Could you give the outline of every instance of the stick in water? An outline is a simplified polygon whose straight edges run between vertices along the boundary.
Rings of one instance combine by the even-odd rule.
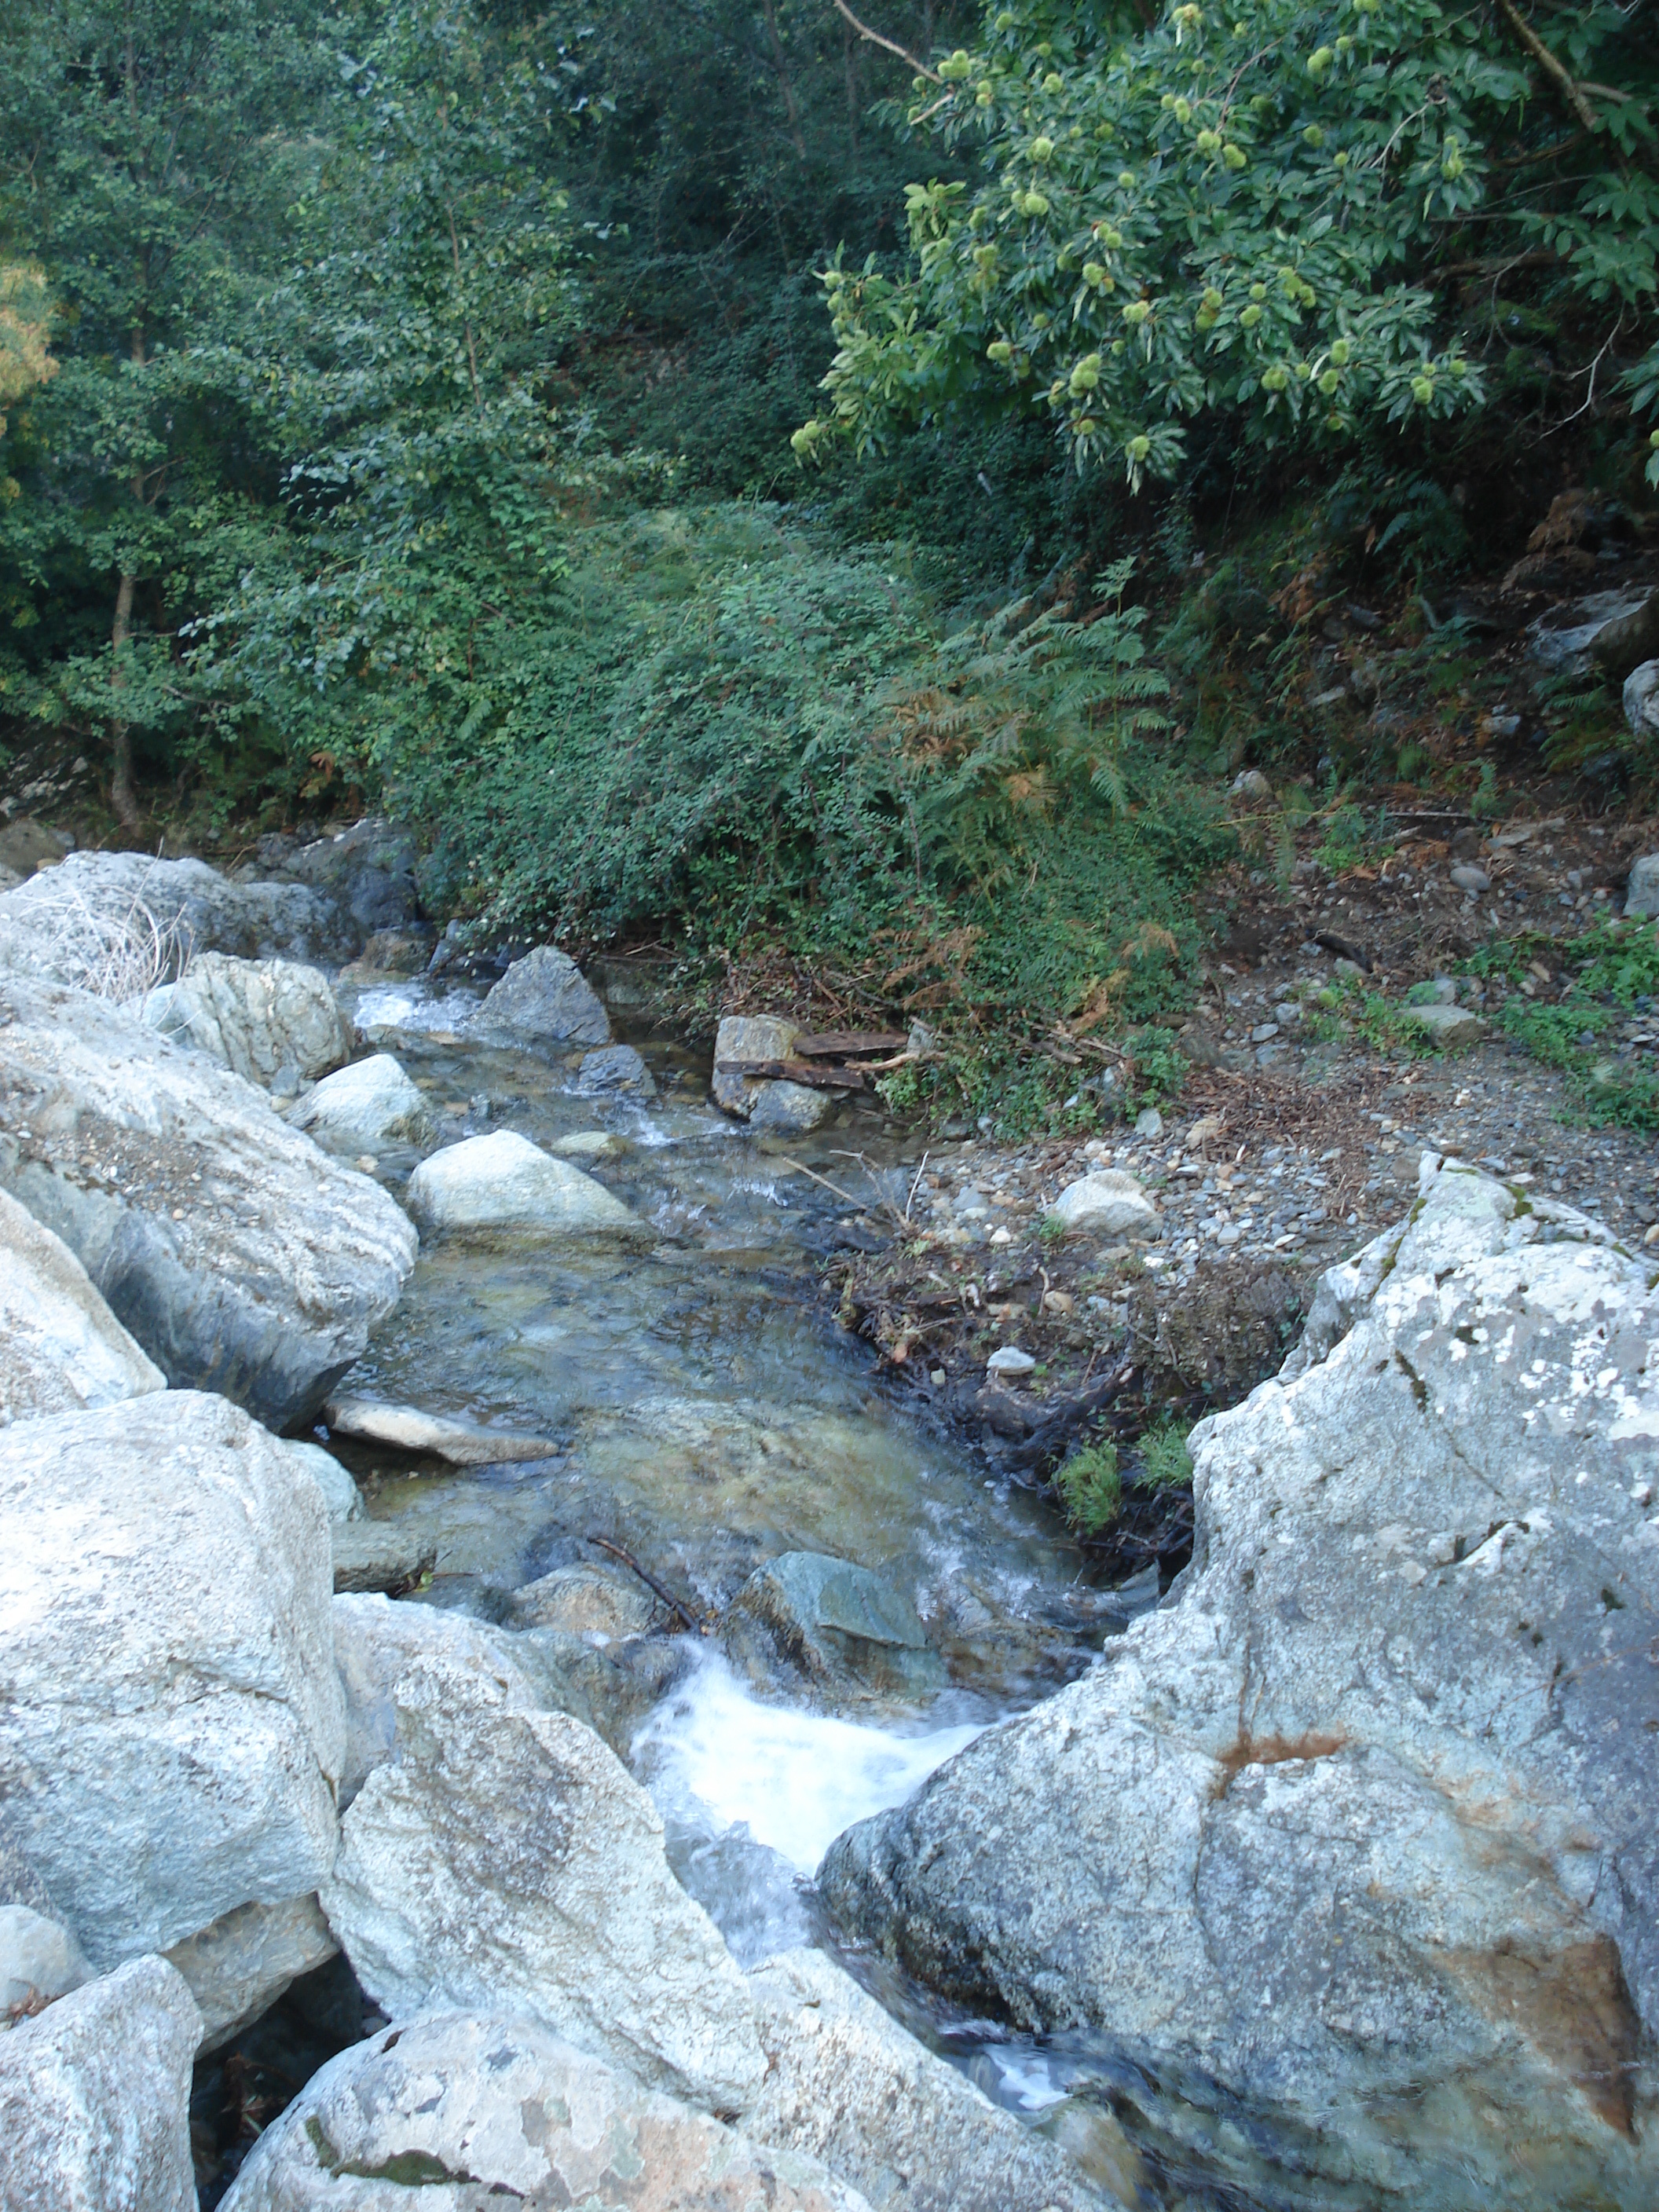
[[[598,1534],[592,1534],[587,1540],[617,1558],[631,1569],[682,1621],[688,1631],[694,1634],[703,1634],[707,1631],[680,1600],[623,1547]]]

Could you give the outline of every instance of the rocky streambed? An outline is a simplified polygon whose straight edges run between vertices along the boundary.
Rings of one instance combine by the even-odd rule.
[[[535,2205],[903,2208],[1650,2206],[1657,2200],[1653,2030],[1659,2022],[1659,1391],[1655,1260],[1564,1205],[1429,1152],[1396,1223],[1325,1277],[1284,1372],[1198,1431],[1192,1564],[1111,1587],[1006,1468],[920,1428],[811,1295],[856,1154],[860,1188],[913,1188],[921,1151],[875,1120],[792,1096],[795,1031],[728,1060],[722,1109],[705,1055],[615,1033],[605,1001],[549,947],[486,989],[430,965],[389,831],[260,882],[88,856],[0,895],[0,2205],[233,2208]],[[135,903],[192,953],[182,977],[131,964]]]

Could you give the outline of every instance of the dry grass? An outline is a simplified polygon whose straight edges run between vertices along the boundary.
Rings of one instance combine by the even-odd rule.
[[[114,911],[99,911],[73,883],[54,883],[50,874],[35,881],[40,886],[27,908],[27,925],[50,941],[52,972],[63,981],[100,997],[123,1004],[143,999],[152,989],[184,974],[191,954],[191,932],[182,915],[166,923],[137,896]]]

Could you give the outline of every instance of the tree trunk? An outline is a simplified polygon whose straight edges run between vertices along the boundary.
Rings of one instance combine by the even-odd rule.
[[[797,158],[805,162],[806,151],[799,118],[799,105],[788,72],[787,58],[777,24],[775,0],[764,0],[763,14],[772,50],[775,70],[784,100],[789,132]]]
[[[136,830],[140,826],[140,813],[133,787],[130,725],[118,710],[112,716],[111,738],[113,762],[111,798],[113,809],[125,829]],[[118,695],[125,684],[125,658],[130,641],[136,576],[123,568],[119,574],[112,632],[112,692]],[[131,357],[136,366],[143,368],[146,356],[143,331],[141,325],[131,332]],[[130,488],[137,504],[143,507],[143,480],[140,474],[131,480]]]

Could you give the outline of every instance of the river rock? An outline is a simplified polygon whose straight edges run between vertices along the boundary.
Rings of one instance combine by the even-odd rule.
[[[875,2212],[1122,2212],[1118,2198],[1093,2186],[1063,2153],[1030,2132],[1013,2115],[994,2106],[959,2073],[928,2051],[821,1951],[799,1948],[769,1960],[747,1975],[769,2072],[744,2124],[758,2139],[816,2158],[860,2191]],[[1123,2196],[1140,2202],[1137,2160],[1125,2143],[1121,2153]]]
[[[775,1017],[727,1017],[720,1023],[716,1038],[712,1091],[715,1103],[726,1111],[750,1121],[752,1127],[781,1133],[801,1133],[817,1127],[830,1113],[833,1102],[829,1094],[783,1079],[753,1078],[741,1073],[735,1064],[787,1060],[801,1030],[797,1024]]]
[[[0,1425],[16,1420],[106,1405],[166,1389],[166,1378],[119,1323],[70,1249],[4,1191],[0,1189]]]
[[[187,2109],[201,2019],[184,1980],[162,1959],[146,1956],[76,1990],[0,2036],[0,2204],[8,2212],[197,2212]]]
[[[424,1585],[436,1568],[438,1554],[436,1541],[422,1527],[404,1525],[399,1519],[379,1520],[364,1517],[347,1522],[332,1522],[330,1532],[333,1589],[337,1594],[374,1593],[402,1595]]]
[[[301,844],[283,836],[261,841],[260,863],[272,877],[308,885],[337,918],[337,927],[366,951],[376,934],[400,930],[418,919],[418,896],[416,878],[417,848],[414,834],[407,826],[380,817],[365,817],[338,835]]]
[[[392,1054],[377,1054],[328,1074],[297,1101],[287,1116],[292,1127],[305,1131],[326,1147],[357,1154],[392,1144],[422,1145],[433,1133],[424,1096]]]
[[[276,1904],[252,1903],[238,1907],[165,1954],[189,1986],[202,2017],[202,2052],[210,2051],[229,2041],[276,2002],[293,1981],[335,1957],[337,1948],[314,1893]]]
[[[282,959],[251,961],[211,952],[195,957],[181,980],[150,993],[143,1007],[146,1022],[177,1042],[207,1054],[252,1083],[292,1096],[303,1079],[316,1079],[341,1066],[349,1056],[352,1034],[325,975],[314,967]]]
[[[0,2031],[19,2013],[32,2011],[83,1984],[92,1972],[73,1936],[58,1921],[27,1905],[0,1904]]]
[[[1627,917],[1659,918],[1659,852],[1638,858],[1632,866],[1628,878],[1624,913]]]
[[[534,1711],[496,1673],[429,1654],[413,1660],[394,1690],[399,1761],[374,1768],[343,1818],[340,1854],[321,1902],[361,1983],[394,2020],[442,2006],[518,2012],[635,2074],[716,2110],[741,2111],[751,2099],[764,2069],[744,1981],[713,1923],[674,1880],[664,1856],[662,1822],[649,1798],[593,1732],[566,1715]]]
[[[1443,1049],[1455,1049],[1475,1044],[1486,1033],[1487,1023],[1471,1009],[1451,1003],[1431,1003],[1420,1005],[1401,1004],[1395,1010],[1402,1020],[1430,1035],[1437,1047]]]
[[[424,2185],[454,2211],[517,2202],[536,2208],[578,2205],[586,2212],[869,2212],[864,2200],[811,2160],[772,2146],[759,2147],[723,2124],[638,2083],[514,2010],[471,2014],[445,2012],[380,2033],[341,2053],[317,2075],[258,2141],[222,2203],[222,2212],[390,2212]]]
[[[1055,1201],[1052,1213],[1068,1231],[1091,1231],[1103,1235],[1147,1234],[1157,1226],[1157,1207],[1135,1177],[1123,1171],[1103,1170],[1091,1172],[1066,1185]]]
[[[1659,2200],[1659,2128],[1644,2053],[1659,2023],[1659,1684],[1644,1626],[1659,1611],[1659,1405],[1653,1272],[1572,1210],[1431,1159],[1415,1212],[1322,1285],[1300,1358],[1194,1434],[1197,1528],[1178,1601],[1139,1620],[1079,1683],[969,1746],[908,1804],[849,1831],[821,1869],[825,1898],[846,1924],[957,1999],[1036,2028],[1091,2028],[1158,2083],[1240,2112],[1249,2127],[1291,2143],[1300,2175],[1366,2197],[1542,2212],[1579,2200],[1632,2212]]]
[[[430,1156],[411,1174],[407,1190],[408,1210],[423,1229],[439,1232],[513,1231],[569,1237],[640,1229],[641,1224],[627,1206],[583,1171],[548,1154],[516,1133],[501,1131],[460,1141]]]
[[[666,1607],[639,1580],[584,1561],[556,1570],[515,1591],[510,1606],[515,1626],[553,1628],[573,1636],[592,1635],[619,1641],[649,1634],[670,1617]]]
[[[487,1466],[545,1459],[560,1449],[553,1439],[489,1430],[398,1404],[343,1395],[327,1400],[323,1412],[331,1430],[338,1434],[388,1445],[410,1453],[429,1454],[456,1466]]]
[[[583,1054],[578,1073],[577,1091],[583,1096],[620,1094],[651,1100],[657,1097],[657,1087],[641,1056],[631,1045],[614,1044]]]
[[[623,1141],[612,1133],[598,1130],[585,1130],[570,1133],[555,1140],[551,1148],[556,1155],[574,1159],[597,1159],[619,1158],[624,1151]]]
[[[737,1594],[727,1624],[727,1640],[736,1656],[753,1668],[756,1639],[744,1632],[750,1622],[761,1629],[779,1656],[824,1690],[919,1698],[941,1686],[944,1665],[931,1648],[915,1607],[903,1594],[865,1567],[826,1555],[797,1552],[782,1554],[756,1571]]]
[[[610,1042],[611,1032],[605,1008],[569,956],[550,945],[542,945],[513,963],[505,976],[490,990],[471,1027],[478,1036],[529,1045],[564,1042],[598,1047]]]
[[[91,1412],[16,1424],[0,1435],[0,1791],[21,1850],[98,1969],[176,1943],[247,1901],[280,1902],[314,1889],[332,1863],[344,1724],[330,1615],[327,1522],[316,1485],[296,1475],[289,1451],[222,1398],[170,1391]]]
[[[771,1079],[761,1085],[748,1119],[752,1129],[778,1134],[805,1133],[819,1126],[830,1114],[835,1102],[830,1093],[785,1079]]]
[[[366,1509],[357,1485],[345,1468],[320,1445],[299,1440],[284,1440],[283,1447],[293,1463],[304,1469],[317,1484],[323,1497],[325,1512],[331,1524],[363,1519]]]
[[[44,867],[54,866],[71,848],[71,840],[29,816],[15,816],[0,829],[0,866],[21,881]]]
[[[95,996],[0,972],[0,1183],[72,1249],[118,1319],[175,1387],[216,1389],[246,1405],[275,1429],[304,1419],[366,1347],[370,1329],[391,1310],[417,1253],[417,1237],[400,1209],[374,1182],[334,1163],[277,1116],[263,1093],[200,1054],[183,1049]]]

